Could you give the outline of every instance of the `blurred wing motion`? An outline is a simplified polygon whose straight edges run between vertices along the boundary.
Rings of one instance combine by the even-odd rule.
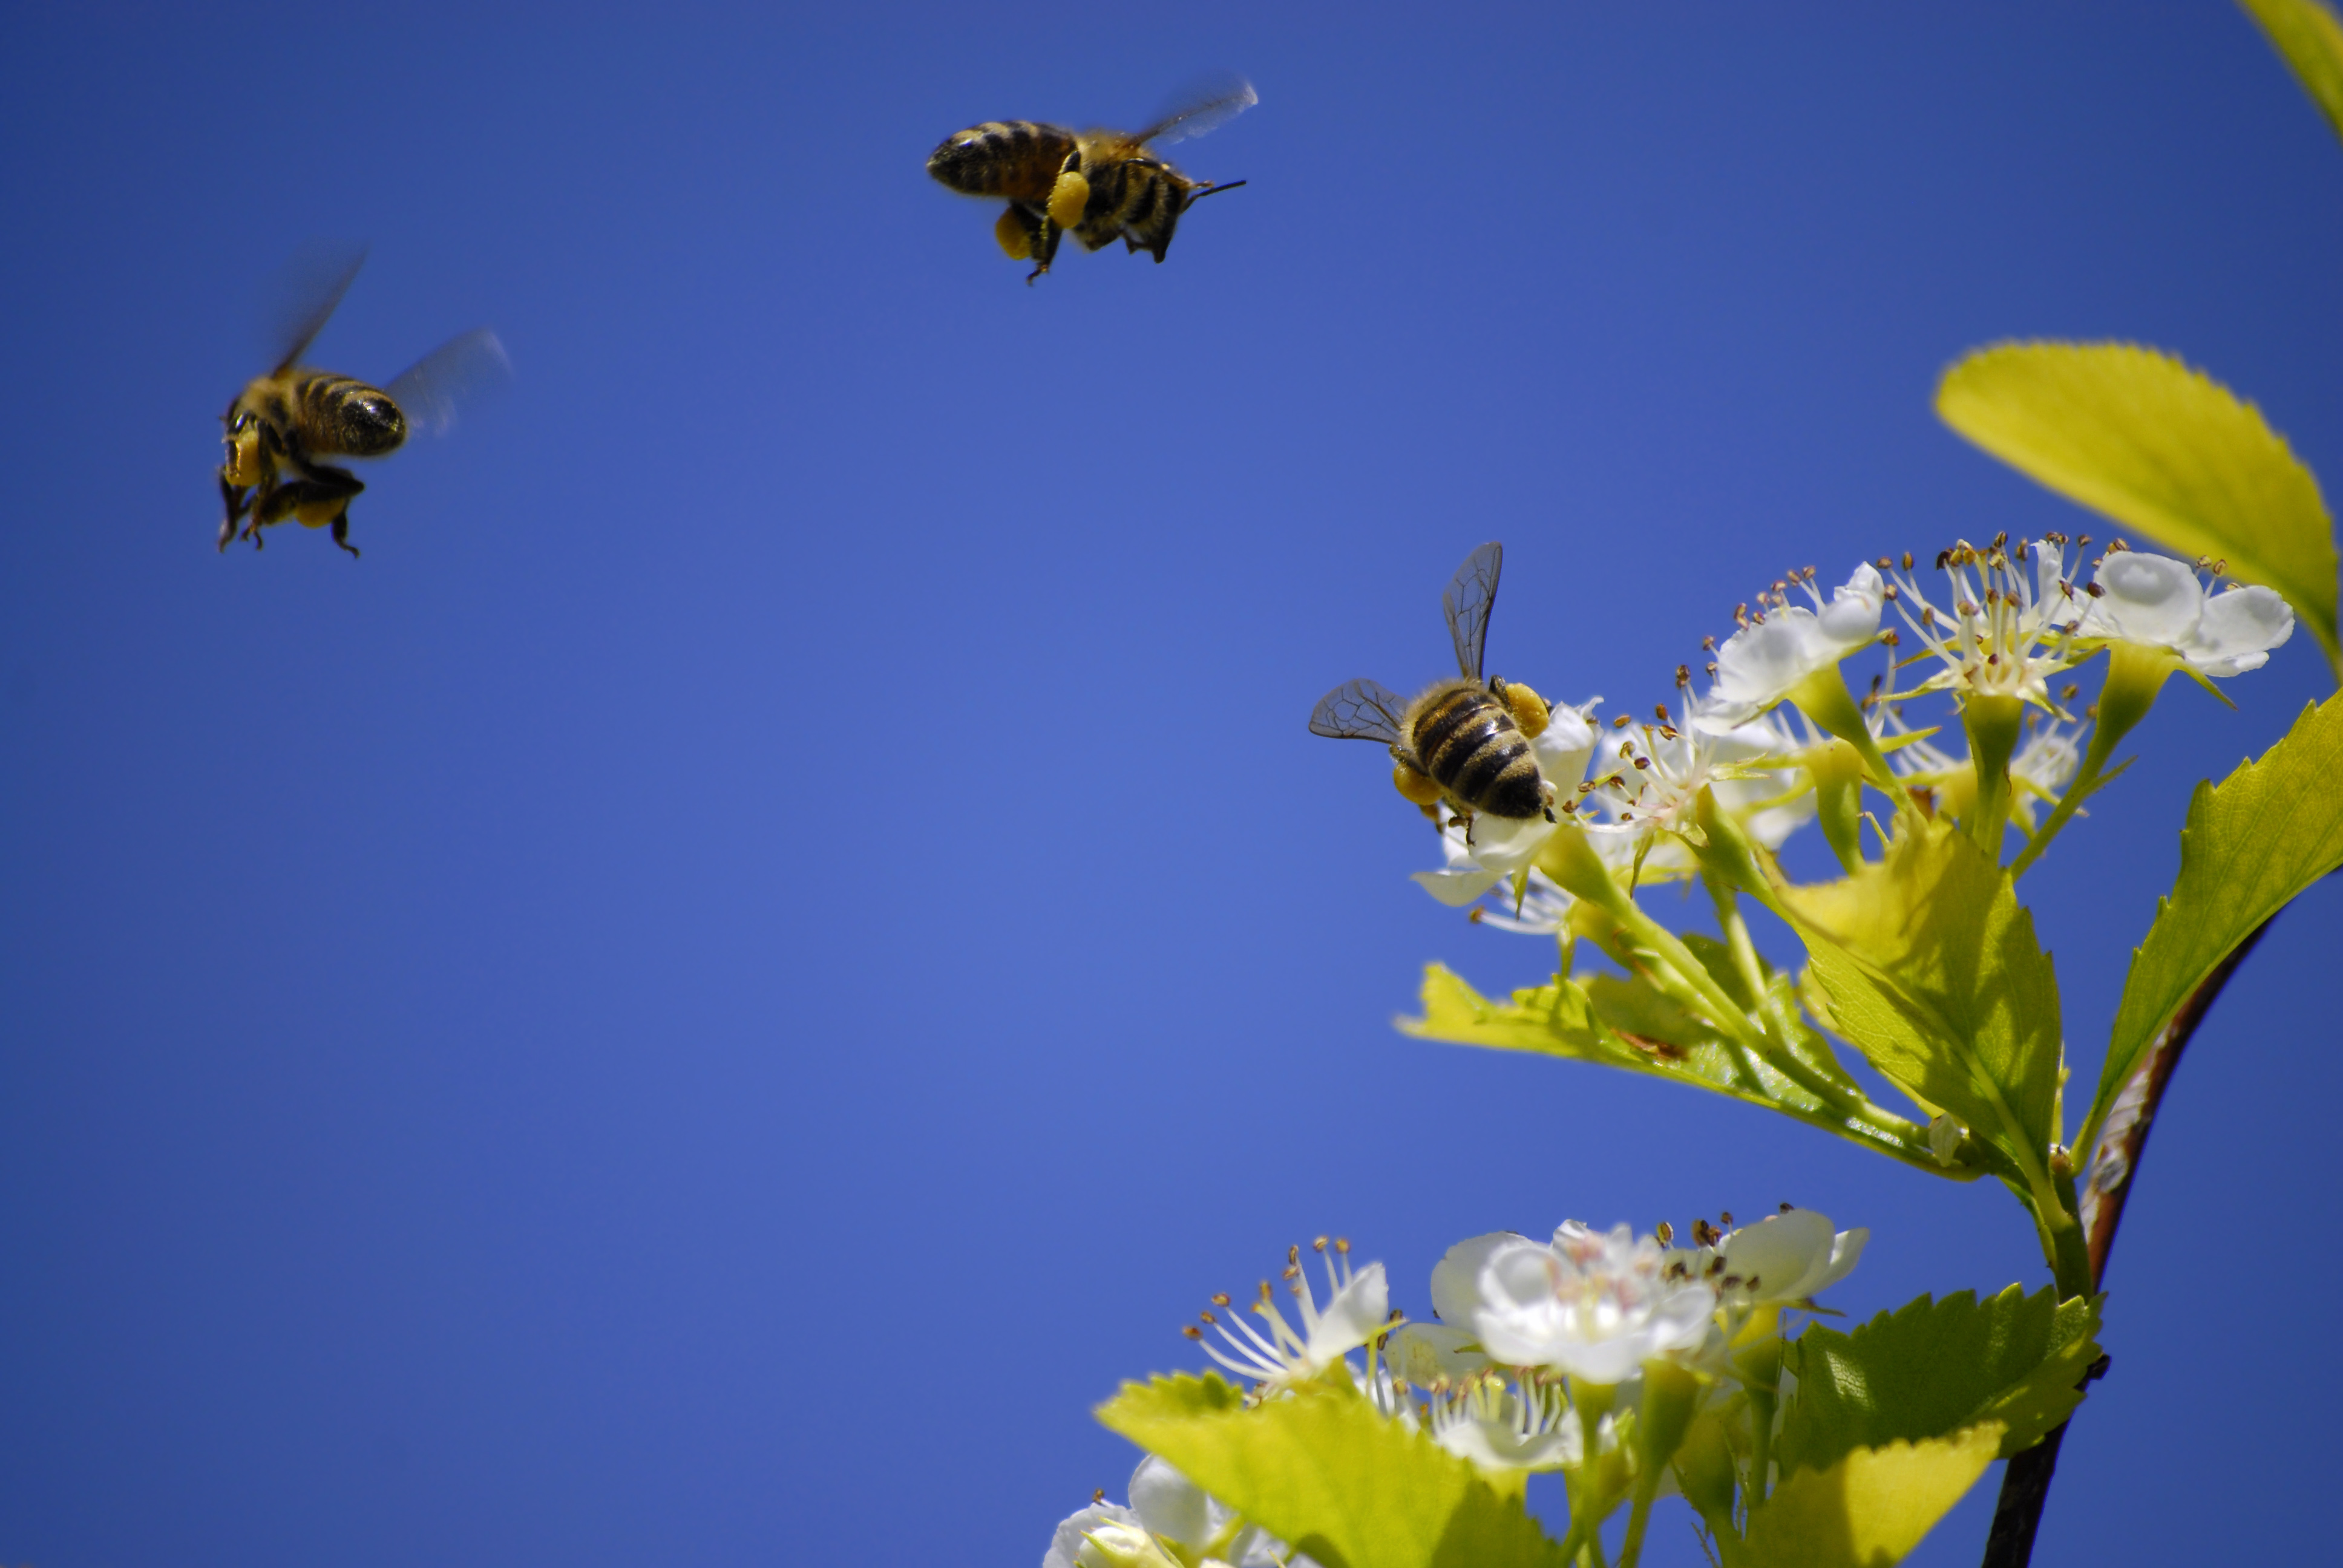
[[[304,246],[287,266],[276,286],[277,306],[269,317],[270,342],[278,350],[272,374],[281,374],[294,367],[332,315],[366,259],[367,246],[356,244],[317,244]]]
[[[1168,114],[1135,138],[1140,143],[1167,146],[1209,133],[1258,103],[1257,94],[1250,83],[1239,77],[1221,78],[1182,98],[1182,106]]]
[[[407,417],[410,428],[442,435],[454,424],[458,406],[511,379],[512,364],[495,333],[482,327],[458,337],[437,347],[383,388]]]
[[[1493,541],[1478,548],[1464,560],[1442,599],[1462,676],[1477,681],[1482,679],[1487,625],[1497,589],[1502,561],[1502,544]]]
[[[1346,682],[1323,697],[1313,710],[1309,728],[1314,733],[1324,737],[1368,739],[1389,744],[1400,743],[1407,702],[1373,680],[1362,678]]]

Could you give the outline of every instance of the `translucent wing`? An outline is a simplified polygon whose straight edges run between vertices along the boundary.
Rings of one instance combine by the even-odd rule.
[[[1482,679],[1487,627],[1498,585],[1502,558],[1502,544],[1491,541],[1469,554],[1443,594],[1443,604],[1462,675],[1476,680]]]
[[[1259,102],[1254,87],[1240,76],[1218,77],[1182,96],[1180,106],[1134,138],[1139,142],[1166,146],[1204,135],[1233,118]]]
[[[440,436],[454,424],[458,405],[510,379],[513,368],[502,344],[492,331],[482,327],[458,337],[437,348],[383,388],[406,415],[411,428]]]
[[[1370,739],[1390,744],[1400,743],[1407,702],[1372,679],[1352,679],[1326,694],[1314,708],[1309,727],[1312,733],[1332,738]]]
[[[287,266],[273,293],[274,307],[267,320],[270,343],[278,350],[273,371],[278,374],[295,366],[333,313],[366,259],[367,247],[361,244],[317,244],[303,246]]]

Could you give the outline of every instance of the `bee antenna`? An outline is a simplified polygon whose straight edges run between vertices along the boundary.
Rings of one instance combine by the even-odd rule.
[[[1192,207],[1208,196],[1241,187],[1250,182],[1244,180],[1205,186],[1190,196],[1185,207]]]

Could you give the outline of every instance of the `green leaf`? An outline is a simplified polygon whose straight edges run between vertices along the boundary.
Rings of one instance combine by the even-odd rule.
[[[1838,882],[1783,889],[1781,901],[1809,948],[1809,980],[1822,1017],[1878,1069],[1925,1106],[1949,1112],[2005,1153],[2031,1181],[2039,1176],[2056,1128],[2060,1063],[2059,998],[2050,959],[2036,946],[2029,913],[2018,905],[2007,876],[1970,840],[1940,820],[1902,828],[1883,859]]]
[[[2239,0],[2242,6],[2254,16],[2338,136],[2343,136],[2343,25],[2333,12],[2315,0]]]
[[[2343,673],[2337,636],[2338,561],[2333,525],[2315,478],[2255,408],[2205,375],[2157,350],[2126,344],[2004,344],[1973,353],[1947,371],[1937,392],[1937,411],[1956,431],[2042,484],[2148,537],[2183,557],[2226,558],[2227,574],[2279,591]]]
[[[1427,965],[1422,992],[1423,1017],[1398,1020],[1402,1030],[1422,1038],[1506,1050],[1525,1050],[1645,1073],[1807,1117],[1826,1116],[1819,1100],[1755,1055],[1741,1050],[1706,1022],[1687,1011],[1645,980],[1600,976],[1516,990],[1508,1002],[1489,1001],[1443,965]],[[1829,1070],[1844,1078],[1845,1070],[1833,1060]]]
[[[2000,1444],[1998,1427],[1990,1422],[1951,1437],[1854,1451],[1825,1471],[1806,1470],[1790,1477],[1764,1506],[1753,1512],[1745,1542],[1721,1535],[1726,1568],[1885,1568],[1906,1556],[1993,1462]]]
[[[1468,1462],[1380,1414],[1344,1382],[1325,1379],[1248,1410],[1238,1389],[1211,1373],[1130,1382],[1096,1413],[1101,1423],[1169,1462],[1211,1493],[1326,1568],[1565,1568],[1560,1550],[1525,1513],[1518,1497],[1504,1495]]]
[[[2199,784],[2182,830],[2180,874],[2133,960],[2120,1000],[2097,1091],[2077,1148],[2091,1149],[2110,1107],[2167,1024],[2199,983],[2254,930],[2318,879],[2343,866],[2343,694],[2306,709],[2289,732],[2258,759],[2243,764],[2219,785]]]
[[[1827,1469],[1849,1452],[1895,1441],[1937,1438],[1990,1421],[2004,1429],[2000,1452],[2004,1458],[2030,1446],[2073,1412],[2088,1367],[2097,1359],[2098,1303],[2079,1297],[2060,1302],[2050,1286],[2028,1297],[2017,1284],[1982,1303],[1968,1291],[1937,1301],[1925,1295],[1892,1314],[1882,1313],[1846,1334],[1813,1323],[1789,1346],[1785,1362],[1799,1379],[1785,1417],[1779,1449],[1784,1468]]]

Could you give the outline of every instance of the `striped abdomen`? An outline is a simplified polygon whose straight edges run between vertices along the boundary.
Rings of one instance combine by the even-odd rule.
[[[956,133],[933,150],[927,166],[931,176],[953,190],[968,195],[1045,203],[1066,159],[1076,146],[1074,134],[1061,127],[1031,122],[990,122]]]
[[[1160,161],[1145,157],[1103,163],[1085,171],[1091,181],[1091,196],[1075,234],[1092,251],[1121,236],[1133,248],[1149,249],[1160,263],[1168,248],[1178,219],[1185,205],[1191,182]]]
[[[1505,819],[1532,819],[1545,813],[1546,793],[1529,742],[1504,705],[1476,681],[1458,681],[1436,688],[1413,704],[1407,718],[1408,740],[1417,767],[1438,782],[1450,797],[1473,809]]]
[[[397,449],[407,437],[407,425],[404,414],[384,391],[353,378],[325,373],[303,375],[291,388],[294,421],[308,455],[378,457]]]

